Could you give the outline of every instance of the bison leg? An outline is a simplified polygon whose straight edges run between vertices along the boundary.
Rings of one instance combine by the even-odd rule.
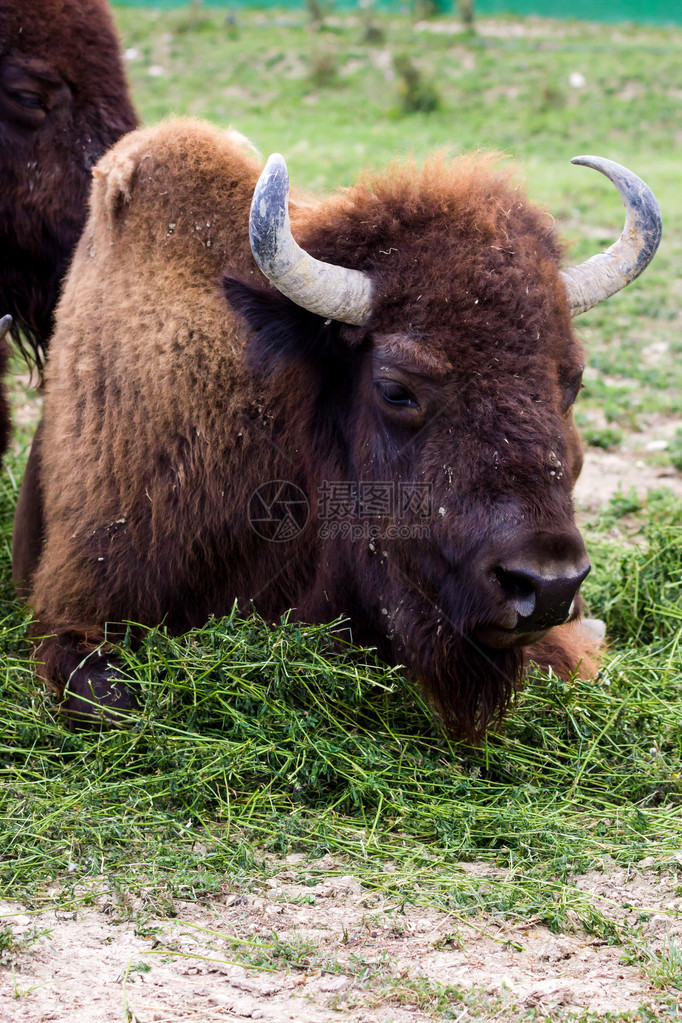
[[[527,668],[531,662],[545,669],[551,668],[555,674],[567,680],[575,672],[580,679],[593,678],[597,673],[604,646],[604,624],[596,619],[586,618],[552,628],[542,639],[524,650],[524,664]]]
[[[37,427],[20,489],[15,515],[12,543],[12,565],[13,579],[18,595],[21,599],[27,599],[31,589],[31,581],[42,552],[44,532],[43,498],[40,480],[40,455],[43,432],[43,419]]]
[[[37,657],[42,663],[42,673],[49,686],[64,698],[60,709],[73,729],[100,729],[126,726],[126,714],[137,708],[137,700],[124,678],[114,656],[100,646],[94,649],[72,634],[49,638],[42,642],[37,652]]]

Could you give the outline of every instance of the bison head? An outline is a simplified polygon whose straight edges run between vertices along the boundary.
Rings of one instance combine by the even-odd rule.
[[[40,364],[52,327],[52,316],[62,278],[85,221],[92,166],[119,137],[136,126],[137,119],[128,95],[114,24],[103,0],[4,0],[0,4],[0,175],[3,183],[0,198],[0,308],[14,314],[13,332],[19,344],[23,333]]]
[[[323,221],[300,211],[306,250],[295,244],[289,227],[287,169],[279,156],[269,161],[255,194],[251,214],[251,240],[255,258],[276,291],[225,280],[226,295],[251,325],[253,365],[274,375],[278,389],[290,395],[281,442],[305,464],[305,479],[315,498],[319,572],[310,591],[301,595],[301,613],[314,617],[346,612],[361,636],[408,665],[431,692],[446,719],[475,736],[507,702],[519,673],[522,648],[539,640],[550,628],[581,616],[580,586],[591,566],[573,518],[572,487],[581,466],[571,409],[581,384],[584,356],[571,328],[571,314],[588,308],[632,280],[654,254],[661,232],[656,200],[638,178],[606,160],[582,159],[616,181],[629,209],[623,237],[607,252],[572,270],[559,270],[560,253],[550,217],[530,205],[504,174],[479,159],[407,168],[357,188],[325,208]],[[330,528],[328,500],[343,483],[346,502],[335,528]]]

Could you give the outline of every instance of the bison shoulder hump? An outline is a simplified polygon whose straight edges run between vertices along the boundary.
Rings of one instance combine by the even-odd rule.
[[[174,210],[201,217],[206,212],[248,212],[252,194],[262,167],[262,161],[244,137],[232,130],[225,132],[205,123],[188,118],[173,118],[151,128],[139,129],[123,137],[95,166],[92,199],[92,212],[110,227],[123,220],[126,210],[138,205],[148,218]]]

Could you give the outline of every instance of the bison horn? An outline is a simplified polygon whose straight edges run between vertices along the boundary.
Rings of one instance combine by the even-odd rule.
[[[592,257],[582,264],[562,270],[561,274],[567,293],[572,316],[583,313],[623,288],[637,277],[650,263],[659,245],[662,227],[660,209],[653,192],[638,176],[614,161],[594,156],[580,156],[573,159],[572,163],[590,167],[603,173],[617,187],[626,208],[626,221],[620,238],[605,251]]]
[[[372,284],[370,278],[360,271],[320,261],[311,256],[295,242],[291,233],[288,205],[289,195],[289,177],[286,164],[282,156],[275,154],[269,158],[256,186],[251,206],[249,232],[252,251],[259,268],[275,288],[298,305],[322,317],[354,325],[363,325],[368,321],[372,310]]]
[[[11,326],[12,322],[12,315],[4,315],[0,320],[0,341],[5,337],[9,330]]]

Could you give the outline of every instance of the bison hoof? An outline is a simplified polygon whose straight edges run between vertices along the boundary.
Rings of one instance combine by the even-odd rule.
[[[116,664],[104,654],[92,654],[73,671],[65,688],[61,709],[73,729],[103,730],[109,728],[125,728],[129,723],[128,714],[136,709],[137,701],[124,681]]]

